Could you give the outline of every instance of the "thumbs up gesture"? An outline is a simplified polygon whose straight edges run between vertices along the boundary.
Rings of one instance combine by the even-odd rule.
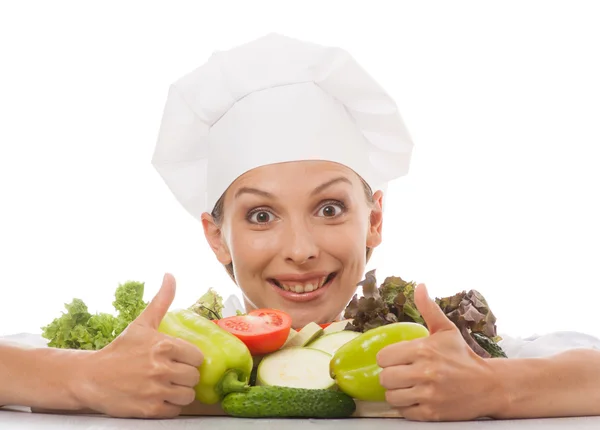
[[[159,291],[143,312],[112,342],[101,350],[82,356],[81,366],[73,370],[79,373],[77,396],[85,407],[116,417],[147,418],[170,418],[179,415],[183,406],[190,404],[195,398],[194,386],[199,382],[199,368],[204,357],[197,347],[185,341],[158,332],[159,325],[171,305],[175,295],[175,280],[171,275],[167,274]]]
[[[377,361],[382,370],[380,374],[380,383],[386,390],[386,399],[389,404],[399,410],[406,419],[421,421],[449,421],[468,420],[489,416],[498,406],[497,398],[501,397],[500,389],[501,383],[490,367],[488,361],[475,354],[466,342],[457,327],[446,316],[437,304],[428,295],[425,285],[419,284],[415,292],[415,303],[423,318],[430,332],[430,336],[406,342],[400,342],[383,348],[378,354]]]

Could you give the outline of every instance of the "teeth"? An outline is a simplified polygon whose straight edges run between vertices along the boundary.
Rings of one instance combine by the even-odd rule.
[[[305,293],[314,291],[320,288],[326,283],[327,277],[325,277],[316,282],[308,282],[303,284],[297,283],[288,283],[278,282],[279,286],[286,291],[298,293]]]

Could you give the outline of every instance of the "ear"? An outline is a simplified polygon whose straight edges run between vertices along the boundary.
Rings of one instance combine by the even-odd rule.
[[[215,222],[213,218],[210,214],[205,212],[203,213],[201,218],[205,237],[210,247],[213,251],[219,262],[223,265],[229,265],[232,261],[230,253],[223,238],[222,230]]]
[[[367,236],[367,247],[373,248],[381,244],[382,238],[382,234],[383,212],[382,208],[383,202],[383,192],[379,190],[373,194],[374,203],[371,209],[370,214],[370,221],[369,228]]]

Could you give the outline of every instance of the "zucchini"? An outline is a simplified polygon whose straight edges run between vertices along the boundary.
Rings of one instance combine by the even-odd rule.
[[[333,356],[338,349],[343,345],[353,339],[361,335],[361,333],[352,331],[340,331],[327,334],[323,335],[313,342],[308,345],[308,348],[316,349],[327,353]]]
[[[325,335],[337,332],[344,330],[347,325],[353,321],[353,319],[345,319],[347,320],[337,321],[332,323],[324,329],[324,335]]]
[[[221,406],[224,412],[232,417],[253,418],[344,418],[349,417],[356,411],[356,405],[353,398],[340,391],[297,388],[267,386],[251,387],[246,392],[234,392],[226,395],[222,401]]]
[[[324,331],[317,323],[311,322],[304,327],[294,336],[289,337],[282,349],[285,348],[302,347],[315,340],[322,335]]]
[[[283,346],[280,349],[286,348],[295,337],[298,336],[298,332],[295,329],[291,328],[287,339]]]
[[[331,377],[329,371],[329,365],[332,358],[332,355],[316,349],[300,347],[293,347],[274,352],[264,357],[258,366],[256,384],[260,386],[277,386],[297,388],[316,389],[329,389],[335,387],[335,382]]]

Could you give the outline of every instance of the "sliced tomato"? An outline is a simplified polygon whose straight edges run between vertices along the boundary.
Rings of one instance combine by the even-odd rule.
[[[218,325],[238,338],[247,346],[252,355],[264,355],[275,351],[281,348],[288,338],[291,328],[292,320],[290,316],[285,312],[273,309],[259,309],[250,312],[246,315],[228,317],[217,321]]]

